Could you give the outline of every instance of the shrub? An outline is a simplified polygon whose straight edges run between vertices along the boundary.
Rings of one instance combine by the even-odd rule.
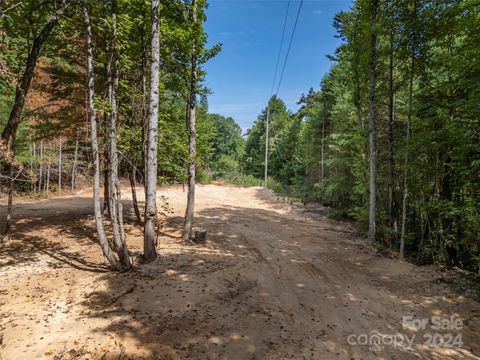
[[[202,184],[207,184],[211,183],[212,179],[212,177],[206,170],[202,169],[198,169],[196,173],[196,182]]]

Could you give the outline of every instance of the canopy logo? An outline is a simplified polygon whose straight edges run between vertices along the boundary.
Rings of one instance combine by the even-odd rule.
[[[387,345],[397,349],[411,350],[416,340],[424,346],[431,347],[439,347],[450,348],[463,346],[463,342],[462,335],[459,331],[463,328],[463,319],[453,316],[447,317],[433,316],[430,318],[417,318],[410,316],[402,316],[402,324],[403,330],[409,331],[409,335],[400,333],[392,334],[383,334],[376,330],[370,332],[365,334],[350,334],[347,339],[348,344],[354,346],[358,345],[365,346],[369,346],[370,351],[382,351]],[[421,336],[418,332],[422,332]]]
[[[411,349],[413,345],[416,335],[414,334],[409,337],[409,336],[400,333],[394,334],[382,334],[375,330],[367,334],[359,334],[361,335],[350,334],[347,339],[348,344],[353,346],[358,345],[369,346],[370,351],[381,351],[387,346],[391,346],[397,349]]]

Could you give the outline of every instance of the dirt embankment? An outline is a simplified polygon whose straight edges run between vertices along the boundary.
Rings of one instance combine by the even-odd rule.
[[[206,247],[183,245],[179,237],[186,196],[181,187],[160,190],[167,197],[175,213],[168,219],[160,238],[160,257],[153,263],[136,267],[134,272],[119,274],[108,271],[96,240],[90,194],[84,193],[75,196],[35,202],[22,202],[17,206],[16,219],[10,240],[0,246],[0,354],[1,360],[22,359],[426,359],[478,359],[480,355],[480,305],[467,297],[454,293],[444,284],[437,281],[442,275],[429,266],[420,268],[404,262],[379,256],[345,225],[326,219],[321,211],[313,212],[279,203],[266,189],[209,185],[197,187],[196,225],[208,228],[209,240]],[[135,224],[126,198],[128,245],[136,260],[142,252],[142,230]],[[462,325],[454,329],[432,330],[432,316],[441,320],[462,319]],[[423,329],[416,327],[412,319],[427,321]],[[461,335],[461,342],[449,343],[449,336]]]

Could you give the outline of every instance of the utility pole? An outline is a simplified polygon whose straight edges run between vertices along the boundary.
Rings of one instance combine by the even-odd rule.
[[[268,104],[267,108],[266,127],[266,133],[265,152],[265,162],[264,181],[264,186],[267,187],[268,183],[267,184],[268,178],[268,155],[269,135],[269,123],[270,109],[270,105]]]

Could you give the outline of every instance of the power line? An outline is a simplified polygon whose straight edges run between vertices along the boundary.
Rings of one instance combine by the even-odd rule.
[[[276,95],[278,95],[278,94],[283,77],[286,66],[291,48],[291,47],[295,33],[301,10],[303,4],[303,0],[301,0],[299,6],[296,17],[294,26],[290,40],[287,52],[283,66],[281,74],[277,88]]]
[[[291,0],[289,0],[287,6],[284,22],[283,27],[281,40],[280,42],[280,46],[278,54],[277,59],[275,70],[274,77],[272,84],[270,96],[274,93],[273,92],[277,76],[279,63],[280,63],[280,59],[282,50],[286,27],[289,12],[290,4]]]
[[[264,174],[264,186],[267,187],[268,171],[268,165],[269,131],[269,127],[270,105],[270,99],[273,93],[277,76],[279,64],[280,64],[280,59],[284,40],[290,5],[291,0],[288,0],[287,7],[283,26],[282,33],[279,50],[277,58],[274,76],[271,89],[270,96],[268,100],[266,122],[266,127],[265,150]]]
[[[267,187],[268,177],[268,161],[269,139],[269,128],[270,106],[270,100],[269,98],[267,107],[266,128],[265,151],[264,176],[264,186]],[[278,94],[285,70],[291,48],[299,17],[301,9],[303,4],[303,0],[301,0],[299,6],[296,17],[295,22],[289,44],[282,70],[275,95],[276,97]],[[274,79],[272,85],[271,94],[272,96],[275,84],[278,71],[278,67],[280,59],[283,46],[286,24],[288,16],[290,4],[290,0],[288,2],[282,33],[282,34],[275,72]]]

